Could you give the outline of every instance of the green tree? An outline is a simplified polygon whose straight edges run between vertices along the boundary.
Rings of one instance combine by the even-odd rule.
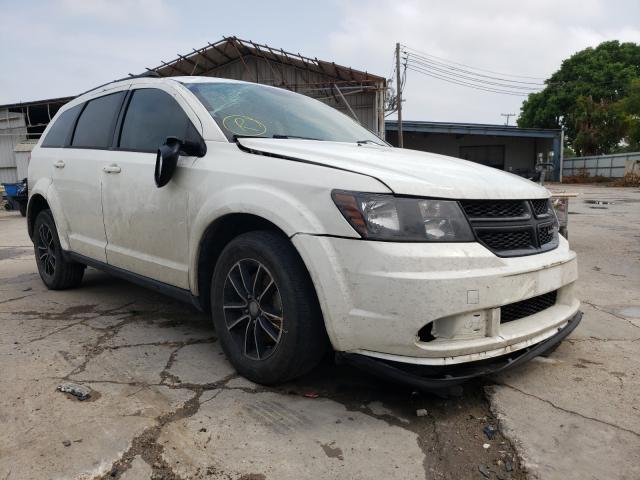
[[[545,88],[540,92],[531,94],[523,103],[517,125],[524,127],[555,128],[563,127],[566,129],[566,139],[569,146],[579,155],[608,153],[625,138],[625,131],[628,127],[628,115],[618,102],[627,97],[634,79],[640,78],[640,45],[633,43],[621,43],[617,41],[602,42],[595,48],[588,48],[576,53],[562,62],[561,68],[545,81]]]
[[[624,151],[640,151],[640,77],[632,81],[628,91],[628,95],[624,98],[617,102],[616,107],[620,109],[625,116],[626,130],[626,135],[624,139],[625,145]]]

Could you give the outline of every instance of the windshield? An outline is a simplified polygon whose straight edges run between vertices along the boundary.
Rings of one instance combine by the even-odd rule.
[[[241,137],[245,136],[271,138],[299,138],[340,142],[374,142],[383,146],[383,141],[350,118],[331,107],[309,97],[282,89],[255,84],[235,83],[190,83],[185,86],[194,93],[207,109],[229,140],[234,140],[234,136]]]

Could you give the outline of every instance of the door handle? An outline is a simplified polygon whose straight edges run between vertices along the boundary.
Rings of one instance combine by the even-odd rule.
[[[106,173],[120,173],[122,168],[117,165],[113,164],[111,165],[110,165],[103,167],[103,171]]]
[[[53,166],[56,168],[61,169],[65,167],[65,163],[63,160],[59,160],[55,162],[54,161]]]

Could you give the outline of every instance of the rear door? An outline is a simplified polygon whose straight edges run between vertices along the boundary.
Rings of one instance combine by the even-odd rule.
[[[53,165],[52,185],[62,207],[63,220],[66,224],[70,250],[106,263],[106,236],[103,219],[101,197],[101,185],[102,169],[112,161],[113,152],[112,147],[115,124],[126,93],[124,90],[91,99],[82,105],[69,144],[64,148],[58,150]]]
[[[157,150],[167,137],[172,136],[184,139],[196,139],[201,129],[199,120],[180,96],[166,86],[132,89],[119,127],[118,152],[111,172],[103,175],[102,199],[107,240],[107,262],[111,265],[181,288],[189,289],[188,276],[188,193],[193,180],[189,174],[196,157],[180,157],[176,173],[171,181],[162,188],[157,188],[154,181],[154,172]]]

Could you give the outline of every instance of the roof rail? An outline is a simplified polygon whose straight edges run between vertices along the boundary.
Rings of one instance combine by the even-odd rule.
[[[138,78],[162,78],[157,72],[153,70],[149,70],[141,74],[136,75],[130,74],[126,77],[120,78],[100,85],[90,89],[78,95],[80,96],[98,89],[114,83],[126,80]]]
[[[126,77],[119,80],[123,80],[133,78],[143,78],[147,77],[156,78],[162,78],[159,74],[159,73],[154,70],[149,70],[140,74],[134,75],[130,73],[127,77]]]

